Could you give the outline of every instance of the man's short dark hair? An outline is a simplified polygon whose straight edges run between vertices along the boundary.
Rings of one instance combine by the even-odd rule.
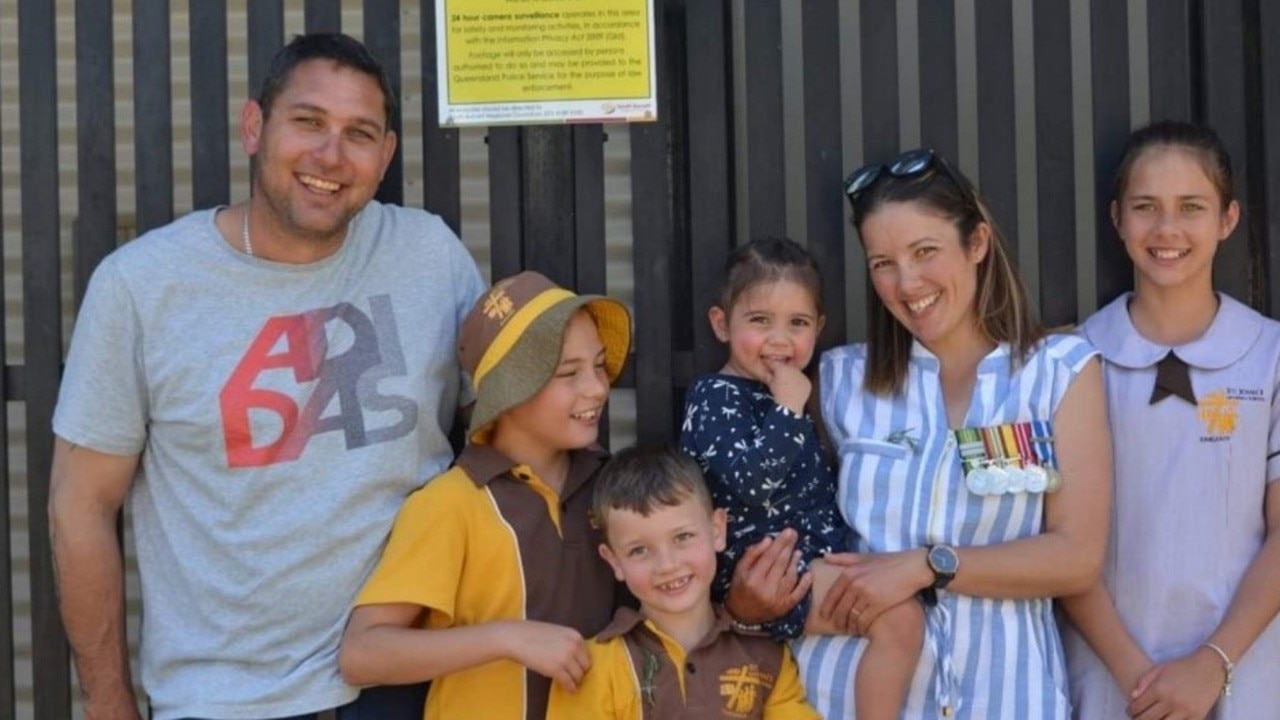
[[[383,66],[362,43],[347,35],[340,33],[312,33],[296,36],[276,53],[273,58],[257,99],[265,118],[270,115],[272,104],[281,93],[294,69],[302,63],[312,60],[323,59],[367,75],[374,79],[382,92],[384,100],[385,126],[389,128],[397,106],[397,101],[389,79]]]
[[[705,507],[708,513],[712,512],[713,504],[699,465],[691,458],[675,449],[667,447],[631,447],[618,452],[601,468],[595,484],[591,515],[594,523],[604,535],[607,543],[607,516],[610,511],[620,509],[634,512],[646,517],[659,508],[675,506],[693,498]]]

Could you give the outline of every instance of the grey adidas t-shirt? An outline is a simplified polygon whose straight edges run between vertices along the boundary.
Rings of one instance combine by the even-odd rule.
[[[455,350],[457,328],[483,287],[476,264],[437,215],[373,202],[354,219],[341,250],[320,262],[299,267],[247,257],[224,242],[213,223],[214,211],[197,212],[137,239],[108,256],[95,272],[77,322],[54,420],[55,433],[72,443],[111,454],[143,454],[130,498],[143,595],[141,676],[157,720],[181,717],[255,718],[288,716],[348,702],[357,692],[338,677],[338,643],[353,598],[371,569],[403,498],[452,459],[446,436],[461,390]]]

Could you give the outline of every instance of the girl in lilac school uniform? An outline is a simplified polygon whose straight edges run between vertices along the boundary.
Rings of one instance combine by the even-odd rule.
[[[1280,704],[1280,440],[1280,325],[1212,288],[1212,261],[1218,245],[1230,236],[1239,218],[1228,155],[1212,129],[1179,122],[1159,122],[1132,133],[1117,175],[1111,218],[1135,267],[1135,289],[1096,313],[1083,326],[1083,334],[1106,356],[1105,375],[1114,442],[1115,528],[1101,584],[1064,604],[1078,632],[1068,634],[1068,654],[1073,698],[1078,719],[1097,720],[1172,718],[1239,720],[1280,717]]]
[[[723,600],[735,567],[748,547],[789,527],[798,532],[797,558],[802,570],[814,567],[814,589],[787,614],[765,626],[777,640],[792,640],[803,634],[839,634],[855,620],[851,614],[841,625],[819,614],[822,596],[839,570],[821,561],[826,554],[845,551],[847,526],[838,513],[835,495],[837,480],[828,454],[823,450],[812,418],[806,410],[813,386],[803,370],[809,365],[823,321],[821,277],[811,256],[797,243],[784,239],[759,239],[736,249],[728,261],[719,304],[709,310],[709,320],[718,339],[729,346],[729,360],[720,371],[697,377],[688,392],[680,442],[682,451],[698,460],[704,472],[716,507],[728,510],[728,547],[722,552],[713,588],[714,599]],[[920,652],[924,621],[918,602],[893,607],[865,631],[870,661],[856,675],[857,717],[861,720],[897,720]]]

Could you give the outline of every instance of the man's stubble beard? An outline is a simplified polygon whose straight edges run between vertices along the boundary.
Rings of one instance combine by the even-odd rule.
[[[274,224],[285,231],[292,237],[314,242],[321,245],[342,241],[345,237],[348,225],[355,216],[368,202],[362,203],[360,207],[354,210],[343,209],[339,221],[328,229],[318,230],[305,226],[298,221],[290,192],[275,193],[264,177],[263,167],[269,166],[272,160],[265,143],[251,159],[253,188],[251,195],[254,202],[259,202],[269,209]],[[292,180],[292,172],[287,170],[290,183]],[[304,187],[299,192],[308,192]]]

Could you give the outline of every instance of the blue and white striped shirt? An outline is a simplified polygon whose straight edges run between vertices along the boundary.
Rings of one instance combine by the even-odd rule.
[[[978,495],[967,490],[957,446],[947,420],[938,359],[918,343],[914,346],[903,391],[897,396],[877,396],[862,390],[867,348],[860,344],[835,349],[823,355],[820,367],[822,414],[841,458],[837,504],[856,534],[856,552],[894,552],[942,542],[961,547],[995,544],[1038,534],[1042,529],[1044,495],[1030,493]],[[957,719],[1017,718],[1021,720],[1067,720],[1069,714],[1063,653],[1050,599],[1016,600],[972,597],[939,590],[939,604],[927,610],[926,639],[902,718],[941,718],[948,705]],[[1002,344],[981,361],[965,426],[978,427],[1051,419],[1070,385],[1096,351],[1081,337],[1055,334],[1041,343],[1022,366],[1011,368],[1009,348]],[[829,719],[854,717],[853,676],[865,643],[860,637],[826,636],[802,638],[794,645],[810,701]]]

